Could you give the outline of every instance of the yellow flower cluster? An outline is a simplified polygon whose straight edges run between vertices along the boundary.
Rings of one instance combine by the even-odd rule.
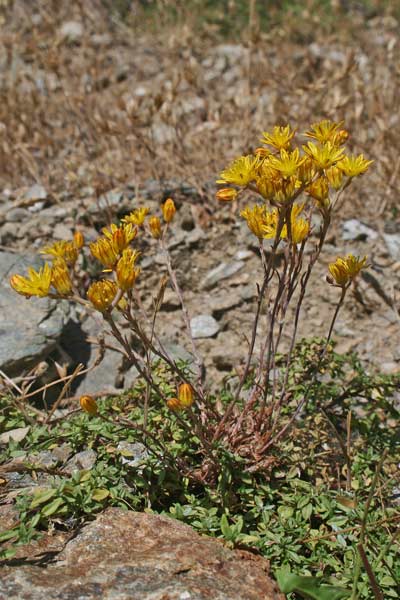
[[[73,286],[72,284],[71,273],[77,260],[80,250],[84,244],[84,239],[81,232],[76,232],[72,241],[63,241],[55,242],[53,245],[44,247],[41,251],[42,254],[50,256],[53,260],[52,265],[46,263],[42,268],[36,271],[32,268],[28,268],[28,277],[15,274],[10,279],[10,284],[16,292],[29,298],[32,296],[45,297],[52,293],[64,297],[71,295]],[[54,293],[50,288],[54,287]]]
[[[328,282],[343,288],[349,285],[366,265],[367,257],[362,258],[354,256],[350,254],[343,258],[339,257],[334,263],[329,264],[329,270],[331,277],[328,276]]]
[[[131,291],[140,272],[136,265],[140,252],[131,248],[131,243],[135,240],[140,228],[144,229],[145,221],[149,211],[148,207],[134,209],[130,214],[126,215],[118,225],[113,224],[108,228],[103,228],[100,237],[89,245],[91,255],[101,263],[105,272],[113,273],[111,279],[102,279],[91,284],[87,292],[87,297],[95,309],[105,314],[116,306],[122,309],[126,306],[126,301],[123,296]],[[11,277],[10,283],[14,290],[28,298],[32,296],[47,297],[67,297],[77,293],[74,289],[73,282],[74,267],[84,243],[83,233],[76,232],[72,241],[59,241],[44,248],[41,252],[51,258],[52,264],[47,263],[37,271],[30,267],[27,278],[16,274]],[[162,206],[164,228],[159,217],[151,216],[148,221],[148,232],[154,239],[161,239],[167,226],[174,219],[176,208],[173,200],[169,197]]]
[[[325,220],[329,223],[330,205],[330,190],[337,191],[348,185],[353,178],[366,172],[372,161],[365,159],[363,155],[346,155],[344,145],[349,135],[343,127],[343,122],[334,122],[327,119],[311,125],[304,135],[309,141],[300,147],[293,146],[296,131],[290,125],[274,127],[272,131],[263,133],[262,141],[267,147],[257,148],[254,154],[240,157],[233,161],[221,174],[216,183],[235,186],[218,189],[216,196],[220,201],[231,201],[237,199],[240,193],[237,188],[248,189],[259,194],[264,201],[264,205],[244,208],[241,212],[241,216],[246,219],[249,228],[258,239],[276,238],[279,227],[279,238],[296,245],[304,241],[310,233],[309,218],[299,216],[305,205],[294,203],[303,191],[315,201]]]
[[[294,201],[303,190],[318,201],[321,210],[329,208],[329,188],[338,189],[346,183],[345,177],[350,179],[364,173],[372,162],[364,158],[363,154],[356,156],[346,155],[344,146],[349,134],[343,127],[342,121],[338,123],[328,120],[324,120],[313,124],[304,136],[312,139],[300,147],[292,147],[296,131],[289,126],[275,126],[271,132],[264,132],[261,141],[269,148],[259,147],[253,155],[242,156],[233,161],[222,173],[216,183],[228,184],[243,188],[248,188],[259,193],[263,199],[278,207]],[[224,201],[237,199],[238,191],[234,188],[224,187],[217,192],[217,198]]]
[[[293,244],[297,245],[307,238],[310,231],[310,222],[299,215],[304,209],[304,204],[294,204],[288,207],[286,214],[286,223],[282,223],[279,228],[279,212],[277,208],[270,210],[265,206],[256,205],[251,208],[247,206],[240,214],[245,219],[250,230],[254,235],[260,239],[275,239],[278,234],[278,229],[280,229],[279,236],[280,239],[289,239]],[[287,222],[290,222],[290,237],[288,234]]]

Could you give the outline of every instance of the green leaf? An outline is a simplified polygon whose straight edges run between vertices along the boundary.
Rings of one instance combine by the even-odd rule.
[[[226,515],[224,514],[221,518],[220,522],[220,526],[222,533],[227,539],[231,539],[232,535],[232,530],[230,526]]]
[[[94,490],[92,494],[92,499],[96,501],[101,501],[108,497],[110,494],[109,490],[102,488],[98,488]]]
[[[30,509],[33,509],[46,502],[57,494],[57,490],[53,488],[51,489],[41,490],[35,493],[33,497],[32,501],[30,505]]]
[[[276,573],[276,578],[281,591],[286,594],[292,593],[296,593],[308,600],[339,600],[349,598],[352,591],[335,586],[321,585],[321,578],[305,576],[299,576],[291,573],[286,566]]]
[[[1,534],[0,535],[0,543],[7,541],[13,538],[17,538],[18,536],[18,529],[12,529],[6,531]]]
[[[41,514],[48,517],[57,512],[60,507],[60,506],[64,504],[64,500],[61,498],[55,498],[51,503],[47,505],[41,510]]]

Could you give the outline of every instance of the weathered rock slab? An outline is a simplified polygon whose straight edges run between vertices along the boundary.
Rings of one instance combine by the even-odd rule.
[[[43,600],[58,600],[70,598],[119,600],[283,600],[274,583],[268,576],[268,561],[248,552],[230,550],[219,541],[200,536],[190,527],[167,517],[126,511],[112,508],[106,511],[68,542],[62,551],[48,563],[46,567],[29,564],[17,567],[3,566],[0,584],[0,600]]]
[[[0,252],[0,368],[10,376],[18,374],[23,370],[36,365],[47,356],[54,348],[63,328],[65,317],[61,306],[46,298],[33,298],[27,299],[13,291],[9,284],[9,277],[15,273],[26,275],[28,267],[32,266],[37,270],[43,263],[39,258],[33,259],[20,254],[7,252]]]

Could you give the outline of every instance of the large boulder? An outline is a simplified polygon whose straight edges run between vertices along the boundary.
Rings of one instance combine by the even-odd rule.
[[[28,299],[18,294],[10,287],[9,280],[10,276],[15,273],[26,275],[29,266],[39,269],[43,263],[39,257],[34,257],[8,252],[0,252],[0,367],[9,377],[19,374],[26,369],[34,366],[47,357],[55,347],[64,325],[65,315],[62,305],[46,298],[33,298]]]
[[[51,559],[46,563],[28,556],[25,566],[20,558],[17,566],[3,566],[0,582],[0,599],[51,600],[82,598],[89,600],[219,600],[284,600],[284,596],[278,592],[275,584],[268,576],[268,561],[251,553],[229,549],[220,541],[200,536],[192,528],[170,518],[153,514],[137,513],[113,508],[107,510],[70,540],[58,555],[51,554]]]

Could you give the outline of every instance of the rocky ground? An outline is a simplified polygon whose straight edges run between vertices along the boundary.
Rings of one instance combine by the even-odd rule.
[[[93,342],[102,324],[65,303],[57,308],[43,300],[24,300],[9,291],[8,275],[23,270],[42,246],[51,241],[70,238],[75,229],[81,230],[89,243],[109,220],[145,204],[155,212],[166,197],[173,197],[178,207],[169,242],[211,388],[243,362],[255,305],[256,285],[261,276],[254,239],[234,209],[216,204],[214,179],[229,160],[257,146],[261,131],[286,121],[301,129],[321,118],[344,119],[351,133],[350,147],[376,161],[370,171],[350,188],[338,210],[319,265],[315,269],[304,306],[299,336],[325,336],[338,293],[324,282],[328,263],[342,253],[368,254],[370,267],[347,300],[334,329],[339,351],[356,350],[368,364],[385,372],[398,372],[400,359],[399,328],[400,221],[398,217],[399,117],[395,100],[399,82],[399,29],[393,16],[351,13],[341,27],[328,30],[317,14],[248,39],[223,41],[213,31],[193,37],[189,27],[178,24],[151,34],[134,19],[128,25],[112,20],[103,6],[94,2],[92,10],[73,3],[71,10],[39,2],[28,10],[23,2],[16,1],[6,11],[0,46],[1,129],[0,158],[0,296],[1,310],[0,369],[12,379],[38,367],[44,382],[54,377],[54,360],[72,369],[79,361],[89,365],[97,352]],[[121,391],[132,383],[135,373],[124,373],[118,353],[108,351],[102,366],[76,385],[71,394]],[[159,333],[174,355],[186,356],[189,346],[176,296],[168,289],[158,320]],[[166,267],[155,243],[144,247],[139,288],[144,305],[148,307]]]

